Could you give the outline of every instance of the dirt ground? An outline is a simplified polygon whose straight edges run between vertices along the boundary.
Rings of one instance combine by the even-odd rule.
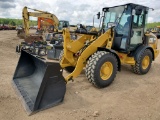
[[[27,115],[16,93],[13,88],[11,83],[12,79],[19,57],[15,51],[15,46],[21,41],[16,35],[16,31],[0,31],[0,120],[160,120],[160,73],[160,54],[158,57],[152,64],[152,66],[148,74],[144,75],[137,75],[132,72],[130,66],[126,65],[122,66],[122,71],[118,73],[115,80],[109,87],[102,89],[98,89],[89,83],[86,78],[84,72],[73,82],[69,82],[67,85],[67,89],[65,97],[63,103],[57,106],[37,113],[31,116]]]

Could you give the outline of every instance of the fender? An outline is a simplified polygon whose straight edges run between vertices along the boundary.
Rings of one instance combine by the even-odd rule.
[[[102,47],[98,47],[98,50],[96,51],[103,51],[110,52],[116,56],[118,63],[118,71],[121,71],[121,64],[120,59],[116,52],[117,51],[112,50],[114,49],[109,49]]]
[[[149,46],[144,45],[140,45],[133,53],[132,51],[133,58],[134,56],[135,61],[137,61],[141,54],[147,49],[151,50],[153,56],[152,60],[154,60],[155,59],[154,54],[153,48]]]

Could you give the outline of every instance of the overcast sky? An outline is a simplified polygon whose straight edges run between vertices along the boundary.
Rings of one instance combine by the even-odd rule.
[[[160,21],[160,0],[0,0],[0,18],[22,18],[22,10],[24,6],[26,6],[32,8],[50,12],[54,14],[58,17],[59,20],[66,20],[70,21],[70,24],[76,24],[80,23],[90,25],[92,25],[93,21],[93,15],[97,14],[97,12],[101,11],[103,7],[113,6],[122,4],[127,3],[135,3],[150,7],[156,9],[153,11],[150,10],[148,21],[149,22],[156,22]],[[96,24],[98,24],[98,21],[95,20]],[[35,18],[30,18],[33,19]]]

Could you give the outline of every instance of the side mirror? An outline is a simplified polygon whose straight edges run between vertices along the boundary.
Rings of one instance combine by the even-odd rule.
[[[100,12],[98,12],[97,17],[98,20],[100,17]]]

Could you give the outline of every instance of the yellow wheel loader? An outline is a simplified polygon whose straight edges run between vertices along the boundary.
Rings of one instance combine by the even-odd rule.
[[[56,105],[62,102],[64,98],[66,89],[66,83],[71,80],[72,80],[78,76],[85,67],[86,77],[95,87],[101,88],[106,87],[113,82],[116,76],[117,71],[121,71],[121,65],[126,64],[131,65],[134,73],[142,75],[147,73],[150,70],[152,61],[154,61],[160,52],[157,48],[157,43],[158,41],[155,35],[151,33],[146,33],[145,27],[149,8],[138,4],[128,3],[130,4],[119,5],[121,6],[107,7],[102,9],[102,15],[100,18],[100,11],[97,15],[101,20],[101,29],[97,32],[83,32],[83,35],[78,39],[74,41],[70,37],[70,33],[68,29],[63,29],[63,36],[64,40],[63,47],[63,51],[60,57],[60,63],[56,62],[50,62],[45,59],[40,58],[27,52],[22,49],[21,54],[13,79],[13,83],[16,90],[19,94],[24,104],[27,111],[31,114],[36,112]],[[62,74],[63,69],[66,69],[70,74],[64,78]]]
[[[160,36],[160,26],[157,26],[151,30],[152,33],[156,35],[159,40]]]

